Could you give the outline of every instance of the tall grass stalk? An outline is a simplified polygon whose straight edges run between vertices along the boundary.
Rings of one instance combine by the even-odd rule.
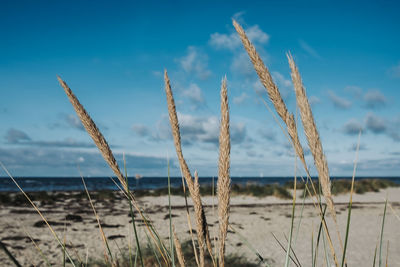
[[[145,233],[147,241],[147,248],[151,251],[152,251],[154,255],[159,266],[159,267],[163,266],[161,264],[161,262],[157,253],[157,252],[154,247],[149,236],[148,235],[146,231]],[[137,253],[138,255],[138,250]],[[136,262],[136,260],[134,261]],[[136,267],[136,263],[135,264]]]
[[[285,253],[287,254],[287,250],[284,246],[275,235],[275,234],[271,232],[272,235],[275,240]],[[293,257],[289,254],[288,253],[290,260],[298,267],[300,267]]]
[[[127,185],[125,180],[123,176],[111,150],[106,140],[93,121],[83,106],[75,95],[65,82],[58,75],[57,77],[58,81],[63,88],[73,107],[81,121],[84,127],[87,132],[92,138],[95,144],[100,151],[105,161],[106,161],[117,177],[125,190],[127,191]]]
[[[188,166],[182,152],[180,131],[178,119],[173,95],[171,87],[169,78],[166,70],[164,72],[165,90],[166,94],[170,125],[174,141],[174,144],[182,173],[188,186],[189,191],[193,201],[194,206],[197,230],[198,241],[199,245],[199,259],[200,267],[204,267],[204,251],[206,246],[213,261],[214,259],[212,252],[211,242],[209,236],[208,227],[206,218],[201,199],[198,181],[198,176],[196,179],[196,172],[195,175],[195,179],[193,179]]]
[[[109,256],[112,264],[113,262],[113,257],[105,234],[101,224],[100,219],[97,213],[90,195],[88,190],[84,179],[82,175],[83,174],[79,174],[81,175],[82,182],[89,201],[94,214],[99,228],[100,233],[100,237],[101,235],[103,241],[104,249],[107,250]],[[106,254],[105,252],[105,259],[107,263],[108,261]]]
[[[153,240],[154,240],[161,255],[167,266],[169,264],[168,259],[168,253],[164,245],[160,239],[158,234],[153,227],[149,222],[142,212],[140,208],[137,203],[133,194],[129,189],[126,180],[122,174],[113,154],[106,140],[96,125],[75,95],[65,82],[58,76],[56,77],[63,88],[72,105],[81,121],[84,127],[87,132],[92,138],[95,144],[100,151],[105,161],[106,161],[117,177],[123,188],[122,190],[142,218],[146,227],[150,234]]]
[[[175,229],[173,229],[173,234],[174,242],[176,249],[176,250],[178,261],[181,267],[185,267],[185,261],[184,256],[180,242],[177,235],[176,234]]]
[[[271,267],[265,260],[263,256],[260,253],[245,237],[230,224],[229,223],[229,227],[234,233],[238,235],[239,239],[250,249],[260,261],[260,262],[264,263],[266,267]]]
[[[382,223],[380,235],[379,254],[379,267],[383,266],[382,265],[382,249],[383,239],[384,229],[386,214],[388,200],[387,202],[387,196],[386,199],[384,209],[383,217],[382,219]]]
[[[171,194],[170,175],[170,164],[169,159],[167,159],[167,163],[168,187],[168,196],[169,214],[169,225],[170,231],[169,235],[170,241],[170,251],[172,266],[175,267],[175,262],[174,243],[174,239],[172,227],[172,220],[171,201]]]
[[[186,213],[189,230],[192,243],[193,250],[197,266],[199,266],[200,265],[197,250],[195,244],[195,242],[193,232],[192,228],[193,229],[191,221],[190,215],[187,198],[186,192],[186,188],[183,176],[182,177],[182,183],[183,191],[185,202]]]
[[[312,223],[311,241],[311,266],[314,267],[315,265],[314,258],[316,258],[312,255],[314,255],[314,228]]]
[[[313,266],[316,266],[318,255],[319,244],[321,236],[321,232],[323,236],[323,234],[322,229],[323,231],[323,222],[321,221],[320,223],[318,232],[316,241],[316,245],[314,251],[314,255],[312,255],[314,264]],[[325,217],[326,210],[327,206],[325,206],[323,212],[323,217]],[[312,233],[314,233],[313,231]]]
[[[136,245],[137,247],[139,259],[142,267],[144,267],[143,259],[140,245],[139,238],[136,226],[134,210],[133,209],[132,203],[128,198],[130,212],[130,216],[132,221],[132,225],[134,232]],[[131,195],[131,192],[129,187],[129,183],[127,170],[126,163],[125,153],[123,153],[123,158],[125,177],[127,193],[129,195]]]
[[[346,233],[345,238],[344,247],[341,265],[342,267],[345,265],[345,261],[347,246],[349,234],[350,225],[351,215],[352,205],[352,201],[354,189],[354,184],[356,172],[357,165],[358,159],[358,155],[360,143],[361,131],[359,133],[357,145],[356,150],[356,154],[354,164],[352,179],[350,194],[350,198],[348,208],[348,215],[346,229]]]
[[[299,108],[304,130],[311,153],[313,156],[315,165],[319,175],[319,179],[323,194],[331,214],[335,224],[340,246],[342,247],[342,251],[344,250],[339,229],[336,218],[336,211],[331,192],[331,185],[329,171],[327,161],[322,146],[319,135],[312,112],[299,71],[290,53],[288,53],[287,56],[291,72],[292,81],[295,89],[297,105]],[[338,266],[338,262],[336,258],[333,246],[331,244],[331,250],[333,254],[336,266]]]
[[[295,155],[295,175],[294,180],[293,199],[292,207],[291,220],[291,224],[290,228],[288,244],[287,251],[285,259],[285,267],[288,267],[290,263],[289,260],[290,253],[291,251],[292,237],[294,222],[295,213],[296,201],[296,189],[297,179],[296,175],[297,163],[297,158]]]
[[[226,77],[222,80],[221,91],[221,117],[219,141],[219,151],[218,174],[218,182],[217,186],[218,204],[219,232],[219,267],[225,267],[225,262],[224,256],[225,252],[225,242],[228,230],[230,207],[230,186],[231,182],[230,175],[230,140],[229,117],[229,112],[227,90]]]
[[[386,261],[385,266],[388,267],[388,263],[389,253],[389,241],[388,239],[387,244],[386,257]]]
[[[38,245],[32,237],[24,227],[22,227],[22,228],[25,233],[29,238],[32,243],[38,251],[41,257],[48,267],[52,267],[51,266],[48,260],[48,259]]]
[[[244,46],[263,85],[267,91],[270,99],[274,105],[276,111],[285,124],[292,144],[296,153],[299,157],[309,178],[310,176],[307,165],[305,161],[303,149],[300,143],[298,136],[296,125],[293,114],[289,113],[285,104],[276,85],[273,81],[272,76],[260,57],[255,48],[246,35],[242,27],[233,19],[233,24],[241,39]],[[323,162],[327,161],[321,157],[325,157],[323,153],[318,153],[319,158],[317,161],[319,170],[323,170],[323,179],[327,177],[329,182],[329,175],[326,177],[327,169],[327,165]],[[325,182],[325,185],[326,190],[324,191],[329,205],[333,208],[333,202],[330,196],[330,184]],[[331,251],[335,260],[336,266],[338,266],[336,255],[332,241],[329,235],[327,235]],[[322,216],[322,207],[320,204],[318,207],[321,218]],[[318,139],[319,145],[317,151],[322,151],[322,147]],[[314,191],[314,198],[317,194],[312,182],[311,185]],[[328,234],[328,228],[324,220],[324,228]],[[334,218],[336,218],[334,207],[332,210]],[[338,233],[339,239],[341,240],[339,231]],[[310,146],[311,150],[316,148]],[[316,137],[315,131],[313,136]],[[308,127],[303,123],[304,127]],[[318,140],[314,138],[313,141]],[[309,192],[311,197],[313,195]],[[304,105],[304,101],[301,101]],[[341,245],[342,247],[342,242],[340,241]],[[323,164],[318,164],[322,162]]]

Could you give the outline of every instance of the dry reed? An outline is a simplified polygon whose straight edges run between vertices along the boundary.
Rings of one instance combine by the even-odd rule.
[[[198,242],[199,248],[200,260],[200,266],[203,267],[204,265],[205,252],[204,254],[205,247],[205,237],[204,239],[205,226],[204,221],[205,223],[205,215],[203,210],[201,201],[199,201],[200,197],[200,188],[199,184],[197,171],[195,171],[194,176],[195,176],[194,183],[194,187],[193,196],[192,196],[195,213],[195,218],[197,229]]]
[[[217,187],[218,203],[219,229],[219,266],[223,267],[225,264],[224,258],[225,248],[225,242],[228,230],[230,207],[230,183],[231,185],[230,176],[230,142],[229,119],[229,112],[227,90],[226,77],[222,80],[221,93],[221,120],[219,142],[219,153],[218,176],[218,183]]]
[[[311,152],[313,156],[315,165],[319,175],[319,179],[324,197],[326,201],[334,220],[336,221],[336,214],[334,204],[331,193],[331,185],[328,166],[327,162],[322,146],[319,135],[308,99],[306,95],[305,89],[303,85],[302,80],[297,67],[291,55],[289,54],[287,55],[291,71],[291,75],[296,95],[297,105],[299,108],[304,130],[308,143]]]
[[[192,228],[193,229],[190,216],[189,210],[186,193],[186,187],[184,182],[184,178],[182,176],[182,180],[183,192],[185,201],[186,213],[189,230],[190,235],[192,243],[195,259],[196,262],[199,267],[199,261],[197,251],[195,244],[193,232]]]
[[[100,151],[103,157],[115,174],[123,187],[122,191],[124,194],[131,202],[142,218],[146,227],[155,243],[162,257],[166,264],[168,263],[164,245],[160,247],[159,243],[154,235],[158,235],[154,228],[149,224],[149,222],[143,214],[135,199],[133,192],[129,190],[127,182],[122,174],[113,154],[107,142],[96,125],[82,105],[72,91],[64,81],[57,75],[58,80],[63,88],[82,123],[88,133],[92,138],[96,145]]]
[[[63,88],[82,123],[84,127],[93,140],[96,145],[100,151],[104,159],[108,164],[115,174],[123,186],[124,190],[128,191],[128,186],[124,178],[109,146],[103,135],[101,133],[98,128],[85,109],[79,101],[75,95],[65,82],[58,75],[57,77],[59,82]]]
[[[305,161],[303,149],[299,140],[296,124],[293,114],[289,113],[277,87],[273,80],[271,75],[268,69],[257,52],[254,46],[247,37],[242,27],[233,19],[233,24],[241,39],[244,46],[263,85],[267,91],[270,99],[274,106],[276,111],[284,122],[287,128],[287,130],[297,155],[300,159],[309,178],[310,177],[307,165]],[[319,211],[324,228],[327,232],[328,242],[334,259],[337,266],[337,260],[332,241],[328,233],[328,229],[325,220],[322,216],[322,208],[320,204],[318,207]],[[317,192],[313,183],[310,183],[314,192],[313,196],[306,185],[306,189],[312,197],[317,198]],[[336,217],[337,216],[333,215],[336,226],[337,228]],[[340,240],[340,244],[342,244],[339,231],[338,234]],[[328,204],[331,199],[327,199]],[[333,200],[331,204],[333,207]]]
[[[181,267],[184,267],[185,265],[185,261],[184,256],[180,242],[176,234],[175,229],[173,229],[173,233],[174,243],[176,249],[176,253],[177,255],[178,261]]]
[[[287,128],[288,133],[290,137],[296,152],[302,162],[304,166],[306,166],[303,149],[299,140],[297,129],[293,114],[289,113],[285,104],[281,96],[278,88],[274,82],[270,73],[268,69],[263,62],[261,58],[257,52],[254,46],[250,41],[246,35],[242,27],[233,19],[233,24],[240,37],[245,48],[250,58],[257,73],[262,84],[266,89],[268,93],[269,97],[272,102],[274,106],[276,111],[281,118],[284,122]]]
[[[204,266],[204,246],[206,245],[212,259],[213,259],[212,252],[211,243],[209,235],[207,223],[203,207],[201,200],[200,191],[198,181],[198,177],[196,178],[197,173],[195,173],[195,182],[193,179],[182,152],[180,132],[178,119],[174,100],[169,78],[166,69],[164,75],[166,96],[169,115],[169,119],[170,123],[176,151],[181,170],[186,182],[188,186],[189,191],[193,201],[196,221],[198,240],[200,253],[200,258],[199,260],[200,266]]]

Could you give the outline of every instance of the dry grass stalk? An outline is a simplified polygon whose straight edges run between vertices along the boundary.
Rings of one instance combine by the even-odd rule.
[[[162,251],[154,235],[155,231],[154,227],[150,227],[149,222],[143,214],[134,197],[133,193],[129,190],[128,185],[121,172],[118,165],[108,144],[104,137],[99,130],[96,125],[72,91],[64,81],[58,76],[57,77],[60,83],[68,97],[77,114],[89,135],[91,136],[96,145],[100,151],[103,157],[110,167],[114,172],[123,187],[123,193],[131,202],[142,218],[149,232],[166,264],[168,264],[166,253]],[[163,247],[164,251],[166,249]]]
[[[289,113],[285,104],[281,96],[278,88],[274,82],[270,73],[268,69],[263,62],[261,58],[257,52],[254,46],[250,41],[246,35],[242,27],[233,19],[233,24],[240,37],[245,48],[249,56],[258,75],[261,82],[266,89],[268,93],[269,97],[272,102],[274,106],[276,111],[281,118],[284,122],[287,127],[288,133],[291,139],[296,152],[302,162],[304,166],[306,166],[303,149],[300,142],[298,137],[296,125],[293,114]]]
[[[75,95],[65,82],[58,76],[57,77],[59,82],[63,88],[82,123],[88,133],[92,138],[95,144],[100,151],[103,157],[115,174],[126,191],[128,191],[127,184],[122,174],[118,165],[108,144],[104,137],[99,130],[96,125],[87,112]]]
[[[219,142],[219,153],[218,176],[218,183],[217,187],[218,203],[219,229],[219,266],[223,267],[225,264],[224,260],[225,246],[225,242],[227,234],[229,221],[230,187],[231,182],[230,179],[230,142],[229,119],[229,112],[227,91],[226,76],[222,82],[221,91],[221,120]]]
[[[82,175],[81,176],[82,182],[90,204],[91,206],[97,222],[98,228],[99,226],[100,235],[102,238],[104,249],[104,254],[106,262],[108,263],[108,257],[106,251],[109,250],[108,242],[105,234],[101,224],[100,219],[95,208],[89,192],[87,188],[86,184]],[[112,254],[111,255],[112,257]]]
[[[192,197],[195,213],[195,218],[197,229],[198,243],[199,247],[200,259],[200,266],[203,267],[204,265],[204,259],[205,255],[204,250],[205,241],[203,233],[205,228],[203,223],[204,221],[203,219],[204,213],[201,208],[201,201],[200,204],[198,200],[200,196],[200,188],[198,180],[198,175],[196,170],[195,172],[194,189]]]
[[[189,231],[191,238],[193,249],[196,263],[199,267],[199,261],[195,244],[194,237],[192,229],[193,229],[191,221],[189,209],[187,200],[186,191],[186,187],[185,185],[183,176],[182,175],[182,180],[183,192],[185,200],[185,204],[186,210],[187,219],[188,223]]]
[[[293,114],[289,113],[277,87],[273,81],[272,77],[268,69],[263,62],[252,43],[248,39],[242,27],[233,19],[233,24],[241,39],[243,44],[264,87],[265,87],[277,113],[285,123],[289,135],[295,150],[303,165],[307,173],[308,177],[310,177],[307,165],[305,161],[303,149],[299,140],[296,124]],[[335,260],[337,266],[337,261],[332,242],[328,234],[328,239],[331,251]],[[322,218],[322,208],[319,204],[318,208],[325,230],[328,231],[328,229],[324,218]],[[306,189],[311,196],[317,198],[316,190],[313,183],[311,184],[314,194],[311,194],[306,184]]]
[[[174,242],[176,250],[176,254],[177,254],[178,261],[181,267],[183,267],[185,266],[185,262],[184,255],[182,249],[181,244],[177,236],[174,228],[173,227],[173,232]]]
[[[169,78],[166,69],[164,73],[165,87],[169,117],[170,123],[176,151],[181,170],[186,182],[188,186],[189,191],[193,201],[196,221],[198,240],[199,244],[200,256],[199,263],[200,261],[200,266],[204,266],[204,246],[206,245],[212,259],[213,259],[211,245],[206,218],[203,207],[200,194],[198,180],[198,176],[194,181],[182,153],[180,132],[177,114],[174,100]]]
[[[291,75],[295,90],[296,96],[297,104],[299,108],[303,126],[310,149],[313,156],[315,165],[319,175],[319,178],[323,194],[332,215],[336,222],[336,213],[331,193],[331,185],[328,166],[327,162],[316,126],[310,105],[303,85],[302,80],[297,67],[291,55],[289,54],[287,55],[291,71]]]

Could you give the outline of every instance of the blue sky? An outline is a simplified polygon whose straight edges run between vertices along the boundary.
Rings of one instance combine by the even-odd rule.
[[[351,176],[358,131],[363,130],[359,156],[358,175],[379,176],[398,176],[400,172],[400,65],[399,4],[395,1],[238,1],[219,2],[171,1],[2,1],[0,11],[0,159],[15,176],[78,176],[78,164],[85,176],[105,176],[111,173],[82,127],[56,78],[57,73],[66,81],[99,126],[121,164],[122,152],[126,154],[129,175],[165,176],[167,172],[167,157],[171,159],[172,175],[179,175],[174,148],[169,128],[162,72],[168,70],[175,96],[182,130],[183,151],[191,169],[199,171],[200,176],[216,176],[218,152],[219,93],[222,77],[227,75],[231,117],[232,153],[231,176],[289,176],[294,174],[294,154],[279,127],[261,101],[257,91],[269,102],[231,23],[233,17],[243,26],[272,73],[290,110],[295,113],[295,99],[285,52],[291,51],[299,67],[312,106],[332,176]],[[312,158],[308,154],[307,161],[314,173]],[[300,128],[304,148],[306,142]]]

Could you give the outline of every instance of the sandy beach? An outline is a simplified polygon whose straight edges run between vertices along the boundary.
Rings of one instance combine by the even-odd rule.
[[[258,263],[257,257],[246,245],[240,236],[245,237],[260,254],[273,266],[282,266],[285,259],[285,252],[274,239],[273,234],[285,245],[285,236],[289,235],[291,211],[291,200],[284,200],[269,196],[261,198],[240,195],[232,197],[230,223],[238,233],[229,231],[227,241],[227,254],[236,254],[246,258],[254,263]],[[391,207],[388,207],[384,231],[384,250],[382,254],[386,260],[386,247],[389,242],[388,259],[389,266],[396,266],[400,260],[400,218],[393,213],[400,214],[400,188],[387,188],[380,191],[354,195],[347,258],[348,266],[372,265],[374,253],[379,238],[384,207],[384,200],[387,194]],[[25,233],[29,233],[49,260],[51,265],[62,266],[62,251],[48,229],[41,221],[40,217],[27,202],[22,204],[10,205],[2,205],[0,211],[0,239],[23,266],[46,266],[45,261]],[[37,202],[39,207],[59,236],[66,239],[67,246],[74,257],[80,257],[83,262],[87,258],[101,260],[103,256],[103,247],[96,220],[87,198],[77,198],[72,196],[78,192],[67,192],[63,201],[48,204]],[[111,249],[116,256],[127,248],[129,243],[134,246],[133,230],[130,221],[128,202],[118,192],[113,200],[94,200],[95,206],[102,222],[104,231],[110,242]],[[294,250],[302,266],[311,266],[311,238],[316,236],[320,220],[311,200],[306,198],[300,230],[296,236],[301,210],[301,192],[298,192],[298,201],[294,223],[295,227],[294,236],[297,237]],[[168,196],[140,197],[139,203],[167,244],[169,232],[168,207]],[[184,198],[180,196],[171,196],[173,223],[182,242],[189,239],[186,211]],[[334,197],[338,215],[337,219],[343,240],[344,238],[346,225],[349,194],[343,194]],[[216,212],[216,199],[210,196],[203,197],[211,236],[215,237],[218,227]],[[340,251],[333,221],[329,216],[327,222],[336,247],[336,251]],[[4,252],[0,250],[0,266],[9,266],[13,265]],[[143,224],[139,223],[139,236],[144,244],[147,240],[144,230]],[[321,249],[318,266],[325,266]],[[190,208],[193,225],[193,210]]]

